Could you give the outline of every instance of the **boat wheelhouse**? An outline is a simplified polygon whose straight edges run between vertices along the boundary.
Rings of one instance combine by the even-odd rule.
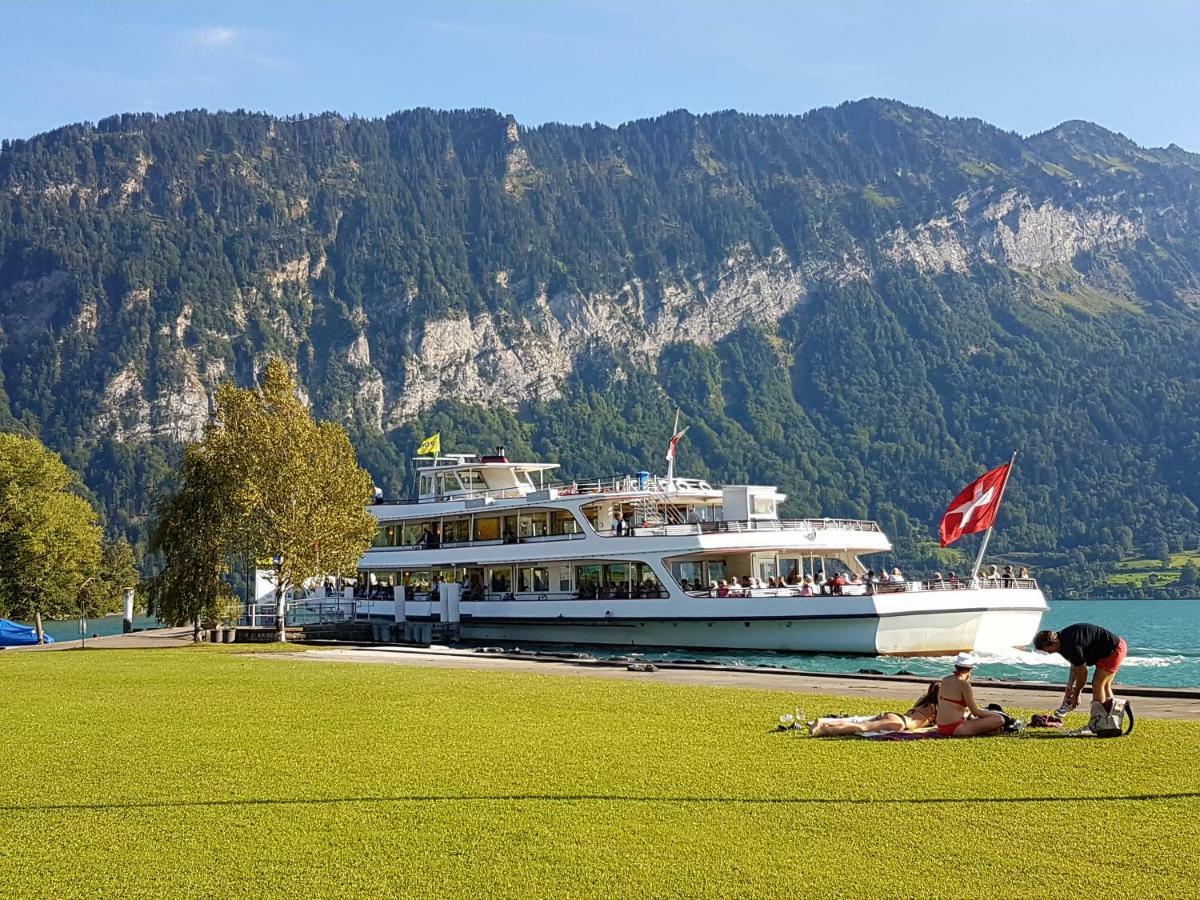
[[[498,447],[491,455],[451,454],[417,460],[417,499],[401,503],[378,503],[371,508],[379,523],[376,540],[360,562],[356,591],[376,615],[392,615],[397,622],[438,622],[456,625],[462,638],[487,641],[894,654],[933,654],[1024,645],[1032,639],[1047,605],[1035,582],[1027,579],[969,585],[905,580],[878,586],[860,583],[837,587],[838,596],[806,595],[803,579],[838,572],[862,574],[892,549],[888,538],[873,521],[835,518],[780,519],[777,511],[786,498],[770,485],[712,485],[704,480],[658,476],[641,472],[589,481],[555,482],[556,464],[512,462]]]

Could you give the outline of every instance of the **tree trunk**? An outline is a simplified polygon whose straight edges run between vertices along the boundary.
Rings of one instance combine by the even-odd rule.
[[[282,582],[277,575],[277,582],[275,587],[276,601],[276,640],[279,642],[287,642],[285,618],[286,612],[286,607]]]
[[[46,642],[41,612],[39,611],[35,613],[35,625],[37,640],[38,645],[44,645]]]
[[[198,617],[193,617],[192,621],[193,627],[193,640],[195,644],[201,642],[201,636],[200,621]]]

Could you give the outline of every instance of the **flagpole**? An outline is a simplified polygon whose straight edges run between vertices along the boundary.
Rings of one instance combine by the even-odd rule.
[[[977,579],[979,570],[992,533],[994,529],[994,517],[993,524],[987,530],[976,558],[968,585],[974,587]],[[997,513],[1014,466],[1018,450],[1014,449],[1008,468],[997,499]]]
[[[674,483],[674,471],[676,448],[672,445],[670,448],[670,457],[668,461],[667,486],[668,491],[672,490]],[[672,440],[678,432],[680,413],[677,409],[674,426],[672,434]]]

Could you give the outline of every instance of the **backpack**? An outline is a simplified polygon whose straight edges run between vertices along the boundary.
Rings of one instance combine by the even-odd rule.
[[[1134,726],[1134,714],[1131,706],[1127,701],[1114,699],[1111,713],[1104,706],[1100,701],[1092,701],[1090,709],[1091,717],[1087,728],[1097,737],[1118,737],[1132,733]]]

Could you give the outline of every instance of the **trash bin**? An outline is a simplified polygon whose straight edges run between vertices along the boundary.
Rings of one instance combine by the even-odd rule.
[[[649,482],[650,474],[648,471],[640,471],[635,473],[637,480],[638,490],[643,491],[647,490]]]

